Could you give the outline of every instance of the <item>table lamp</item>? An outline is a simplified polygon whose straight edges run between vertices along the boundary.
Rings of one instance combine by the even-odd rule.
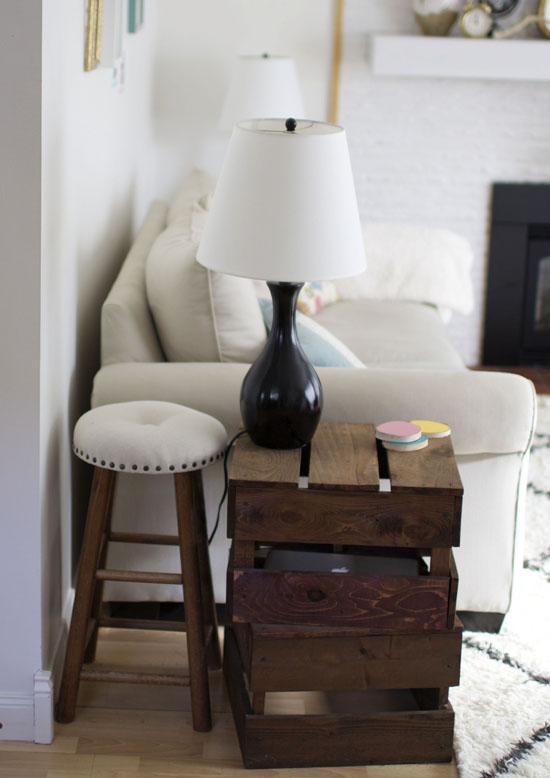
[[[235,64],[230,84],[225,99],[219,122],[220,129],[231,132],[235,122],[260,116],[301,116],[305,115],[301,91],[294,62],[290,57],[265,54],[259,55],[240,56]]]
[[[365,269],[364,249],[345,131],[337,125],[306,120],[282,119],[255,119],[239,122],[234,128],[217,186],[211,210],[196,258],[206,267],[218,272],[267,281],[273,301],[272,326],[266,345],[246,375],[241,388],[240,405],[244,425],[254,443],[265,447],[280,449],[298,448],[310,442],[319,422],[322,408],[322,388],[317,374],[300,345],[296,330],[296,300],[304,281],[335,279],[360,273]]]

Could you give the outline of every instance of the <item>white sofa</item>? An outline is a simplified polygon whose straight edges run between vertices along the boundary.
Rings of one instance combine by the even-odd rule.
[[[480,614],[505,614],[509,608],[515,567],[520,566],[528,453],[535,423],[536,401],[533,385],[518,375],[467,370],[448,338],[442,318],[435,306],[403,300],[356,299],[339,301],[323,308],[314,319],[343,341],[367,368],[318,367],[325,395],[323,419],[378,423],[390,419],[430,418],[451,424],[453,443],[464,488],[461,547],[454,550],[460,577],[458,609]],[[181,403],[220,418],[231,437],[240,425],[239,390],[248,365],[234,362],[166,361],[147,299],[145,267],[152,245],[165,228],[170,213],[167,204],[154,202],[104,304],[101,323],[102,365],[94,380],[92,406],[141,399],[155,399]],[[146,531],[171,531],[176,523],[171,478],[121,474],[114,509],[114,527]],[[109,563],[112,567],[177,571],[179,562],[176,549],[111,544]],[[182,597],[178,586],[114,584],[107,588],[106,599],[176,601]],[[221,524],[211,548],[216,601],[224,602],[227,549],[224,506]],[[209,523],[212,527],[224,483],[221,464],[203,471]]]

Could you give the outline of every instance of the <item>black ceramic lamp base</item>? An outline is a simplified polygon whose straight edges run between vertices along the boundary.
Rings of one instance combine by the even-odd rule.
[[[268,282],[273,302],[273,317],[271,330],[266,345],[246,375],[241,388],[240,405],[244,425],[253,442],[264,447],[279,449],[299,448],[311,441],[320,420],[322,405],[322,388],[318,375],[300,345],[296,330],[295,318],[297,298],[303,283],[280,283]]]

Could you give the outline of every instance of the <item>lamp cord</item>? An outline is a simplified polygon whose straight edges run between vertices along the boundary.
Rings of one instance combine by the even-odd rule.
[[[222,506],[226,498],[228,491],[228,471],[227,464],[229,455],[232,447],[238,438],[246,434],[248,434],[246,430],[242,430],[233,437],[225,450],[223,467],[224,469],[224,489],[218,508],[216,521],[208,540],[208,545],[211,545],[218,528]]]

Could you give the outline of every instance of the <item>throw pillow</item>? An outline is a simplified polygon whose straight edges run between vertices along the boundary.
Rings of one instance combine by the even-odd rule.
[[[365,368],[364,364],[357,358],[349,348],[325,328],[298,311],[296,317],[296,324],[298,337],[304,351],[314,366],[321,367],[350,367]],[[270,331],[272,320],[272,300],[265,298],[258,298],[267,330]]]
[[[324,306],[338,301],[340,297],[335,284],[331,281],[315,282],[306,282],[300,292],[297,303],[297,310],[304,314],[311,316],[317,314]]]
[[[176,219],[154,242],[146,263],[146,288],[148,300],[164,352],[169,361],[224,362],[252,362],[258,355],[266,340],[265,328],[253,285],[250,280],[211,271],[196,262],[196,253],[206,215],[207,199],[202,198],[200,202],[194,202],[190,209],[192,223]]]

